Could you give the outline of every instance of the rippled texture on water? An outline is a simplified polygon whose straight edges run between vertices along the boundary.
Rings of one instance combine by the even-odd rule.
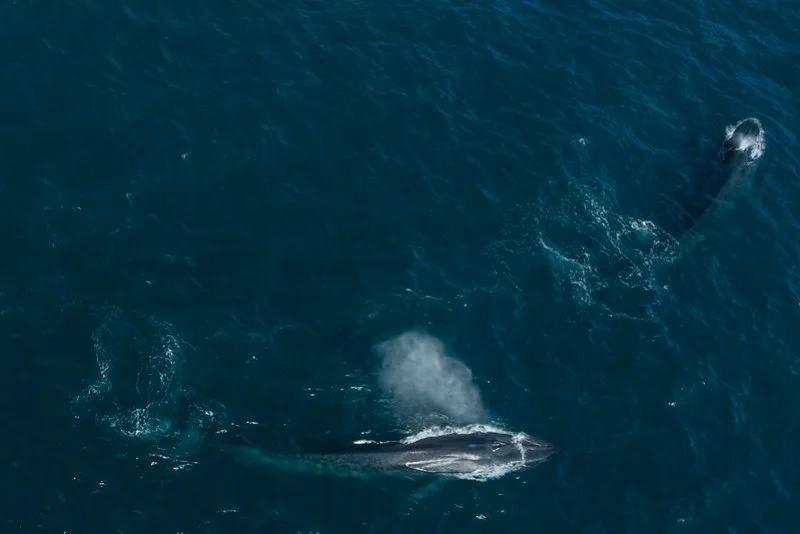
[[[3,259],[0,269],[0,322],[5,360],[2,452],[6,492],[0,516],[7,532],[794,532],[799,524],[800,360],[800,300],[797,137],[800,40],[800,5],[791,2],[734,0],[636,3],[619,1],[421,2],[126,2],[16,0],[0,4],[0,213]],[[378,385],[377,345],[410,329],[427,331],[469,368],[492,421],[557,444],[562,453],[534,470],[486,483],[455,482],[430,491],[406,480],[374,483],[243,469],[220,459],[205,445],[234,424],[268,450],[289,453],[311,443],[403,435]],[[678,255],[667,231],[680,215],[681,194],[709,174],[726,127],[751,115],[762,120],[768,145],[750,194],[689,253]]]

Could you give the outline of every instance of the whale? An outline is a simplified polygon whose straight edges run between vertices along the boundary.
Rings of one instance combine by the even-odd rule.
[[[229,447],[228,452],[233,453],[240,462],[269,466],[299,473],[344,477],[365,478],[377,475],[393,475],[411,478],[418,476],[430,476],[471,480],[487,480],[500,477],[512,472],[531,468],[548,460],[559,450],[552,444],[522,432],[512,432],[487,425],[471,425],[464,427],[431,429],[398,441],[356,441],[344,450],[312,452],[290,455],[272,454],[250,446]]]
[[[718,171],[709,176],[698,186],[694,200],[686,209],[688,216],[683,225],[673,233],[675,238],[687,244],[702,240],[702,235],[712,222],[716,221],[733,206],[735,200],[750,189],[754,175],[765,149],[763,126],[757,118],[751,117],[742,120],[727,129],[719,150]]]

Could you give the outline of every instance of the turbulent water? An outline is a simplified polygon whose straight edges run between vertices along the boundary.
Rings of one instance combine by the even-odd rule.
[[[367,533],[412,532],[796,532],[800,521],[800,425],[800,315],[799,114],[800,3],[735,0],[668,2],[578,1],[153,2],[4,0],[0,5],[0,244],[0,304],[4,497],[0,522],[5,532]],[[451,481],[431,491],[413,481],[303,477],[233,464],[209,445],[237,429],[267,451],[286,455],[325,443],[398,439],[444,421],[456,424],[483,422],[541,437],[561,450],[543,465],[484,483]],[[749,116],[761,120],[767,143],[751,188],[688,252],[670,234],[682,220],[687,193],[718,170],[719,145],[731,126]]]

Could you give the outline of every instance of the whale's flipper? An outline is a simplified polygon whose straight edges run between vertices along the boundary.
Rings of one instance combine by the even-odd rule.
[[[414,504],[417,504],[439,492],[447,482],[447,479],[441,478],[437,478],[412,493],[409,497],[409,501]]]

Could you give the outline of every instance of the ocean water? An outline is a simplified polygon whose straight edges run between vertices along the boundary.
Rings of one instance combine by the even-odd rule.
[[[800,199],[797,127],[800,116],[800,4],[786,0],[588,1],[194,1],[4,0],[0,7],[0,320],[2,356],[2,528],[3,532],[108,533],[676,532],[800,532],[800,333]],[[410,479],[303,476],[243,466],[217,455],[208,443],[234,428],[267,451],[291,452],[320,443],[374,439],[407,434],[380,386],[376,346],[411,329],[428,333],[469,370],[492,422],[555,443],[561,452],[540,467],[484,482],[456,480],[431,488]],[[691,249],[681,253],[668,230],[680,218],[682,191],[710,175],[726,128],[747,117],[758,117],[766,131],[766,149],[748,194]]]

